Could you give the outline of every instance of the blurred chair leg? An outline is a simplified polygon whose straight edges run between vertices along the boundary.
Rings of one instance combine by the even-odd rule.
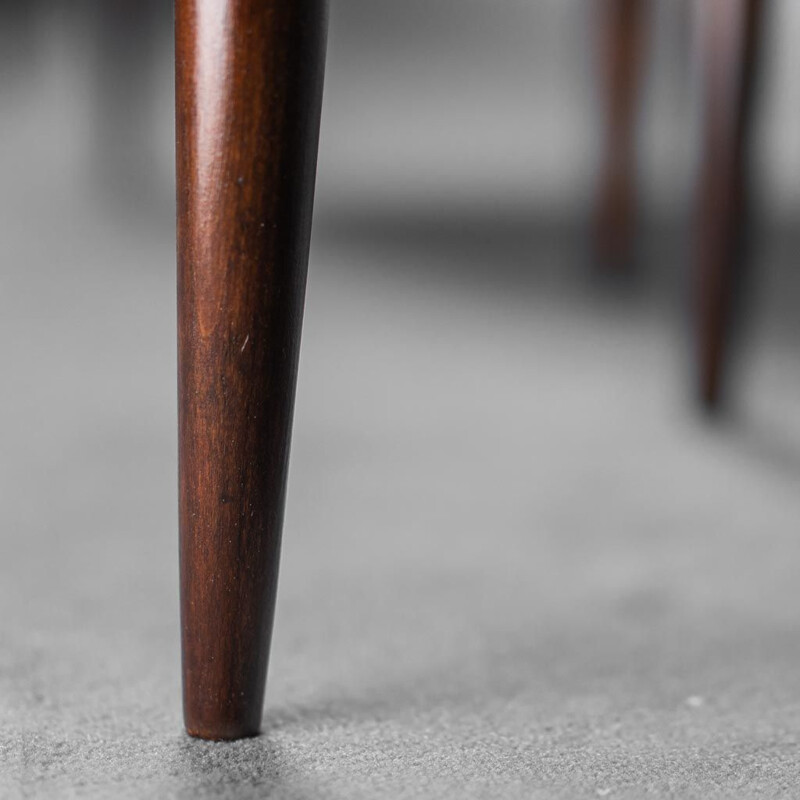
[[[605,112],[604,150],[596,204],[596,252],[598,260],[604,267],[622,268],[629,259],[633,235],[635,171],[635,138],[637,98],[645,33],[644,28],[646,0],[604,0],[601,6],[603,17],[600,27],[601,70],[603,85]]]
[[[324,0],[176,0],[176,76],[178,205],[180,565],[185,728],[191,735],[211,739],[233,739],[259,732],[273,616],[309,244],[324,59],[326,13]]]
[[[162,33],[171,23],[171,9],[161,0],[92,0],[89,17],[94,27],[96,65],[92,72],[95,89],[92,93],[94,122],[91,128],[93,137],[91,165],[98,185],[105,197],[130,202],[134,208],[160,213],[164,208],[152,208],[152,187],[159,173],[154,141],[151,130],[156,81],[163,81],[161,65],[152,58],[143,58],[142,53],[156,53]]]
[[[763,0],[705,0],[700,9],[702,14],[703,82],[703,120],[702,163],[698,189],[697,272],[697,362],[700,400],[707,410],[716,410],[720,404],[730,346],[732,315],[744,265],[747,213],[747,154],[759,36],[763,7]]]

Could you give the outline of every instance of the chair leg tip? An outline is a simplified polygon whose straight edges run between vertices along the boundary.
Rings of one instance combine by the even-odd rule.
[[[707,383],[701,387],[699,395],[699,404],[704,414],[709,418],[718,418],[723,415],[724,409],[724,404],[721,390],[718,384],[714,383]]]
[[[224,722],[226,723],[197,725],[187,723],[185,727],[189,737],[202,740],[224,742],[256,737],[260,734],[260,728],[247,725]]]
[[[212,741],[232,741],[240,739],[256,737],[261,733],[260,716],[253,713],[211,715],[206,713],[201,716],[187,713],[184,718],[186,733],[193,738]],[[260,713],[261,704],[253,703],[253,707],[258,708]]]

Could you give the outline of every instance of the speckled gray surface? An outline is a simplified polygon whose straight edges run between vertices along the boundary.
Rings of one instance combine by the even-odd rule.
[[[97,217],[60,212],[43,242],[21,220],[6,227],[8,258],[37,268],[3,273],[0,308],[2,442],[0,454],[0,797],[132,797],[797,797],[800,726],[800,432],[796,410],[800,377],[793,337],[763,341],[750,358],[740,414],[724,426],[705,426],[689,412],[678,318],[643,305],[582,292],[574,263],[560,263],[557,249],[534,251],[534,278],[512,269],[495,284],[486,279],[486,252],[470,237],[410,246],[379,237],[356,246],[320,240],[314,250],[300,381],[279,604],[263,737],[235,744],[193,743],[180,732],[177,607],[173,254],[169,231],[142,239],[120,228],[97,236]],[[506,229],[502,268],[525,263]]]

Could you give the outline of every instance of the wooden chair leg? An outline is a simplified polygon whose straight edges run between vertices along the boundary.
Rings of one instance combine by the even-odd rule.
[[[740,283],[744,257],[747,216],[747,173],[746,166],[758,42],[763,8],[763,0],[708,0],[701,5],[702,25],[704,111],[702,157],[698,194],[697,265],[697,348],[699,396],[706,410],[717,410],[721,401],[735,296]]]
[[[598,260],[605,267],[621,268],[629,259],[633,231],[635,171],[635,138],[637,98],[645,33],[644,25],[646,0],[605,0],[601,5],[603,17],[600,32],[601,66],[605,111],[604,147],[597,199],[596,244]]]
[[[180,533],[182,639],[185,725],[190,735],[211,739],[234,739],[259,732],[273,617],[309,242],[324,61],[326,18],[325,0],[176,0],[176,94],[177,116]]]

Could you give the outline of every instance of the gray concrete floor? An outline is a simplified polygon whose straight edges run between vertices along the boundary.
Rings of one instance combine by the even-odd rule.
[[[0,287],[0,793],[5,797],[695,797],[796,797],[800,727],[800,536],[799,344],[792,322],[789,248],[771,250],[734,413],[724,424],[704,424],[689,403],[687,343],[676,284],[669,263],[620,295],[589,281],[575,235],[502,220],[439,219],[423,227],[408,218],[322,218],[312,256],[278,610],[263,737],[235,744],[190,742],[181,730],[177,605],[175,330],[172,232],[112,214],[82,197],[34,190],[3,216],[4,267]],[[685,263],[660,239],[646,258]]]

